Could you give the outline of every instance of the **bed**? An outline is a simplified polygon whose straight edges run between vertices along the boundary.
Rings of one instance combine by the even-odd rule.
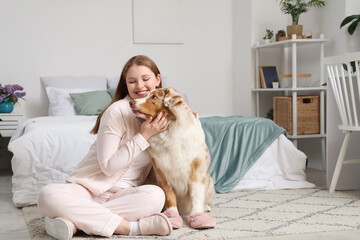
[[[49,98],[49,116],[40,117],[29,119],[16,132],[10,140],[8,148],[13,154],[12,162],[12,183],[13,201],[16,207],[22,207],[36,204],[37,195],[42,186],[52,183],[65,183],[66,178],[83,158],[97,137],[89,133],[96,120],[96,115],[109,101],[116,85],[118,78],[92,77],[45,77],[41,79]],[[211,157],[210,173],[214,179],[216,191],[220,193],[245,189],[274,189],[313,188],[313,184],[306,181],[305,169],[306,155],[295,148],[291,141],[286,138],[285,131],[270,120],[262,118],[235,116],[200,116],[199,118],[204,130]]]

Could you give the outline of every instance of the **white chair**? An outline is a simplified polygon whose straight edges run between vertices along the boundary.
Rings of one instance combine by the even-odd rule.
[[[333,90],[333,91],[340,115],[342,123],[339,125],[339,129],[345,133],[345,137],[340,151],[330,186],[329,192],[333,193],[337,184],[342,166],[344,164],[349,164],[360,163],[360,159],[348,160],[344,160],[347,152],[351,132],[360,132],[359,120],[360,106],[360,74],[359,70],[360,52],[355,52],[353,53],[349,53],[339,56],[328,57],[324,58],[324,63],[330,80],[330,84]],[[346,65],[347,70],[343,69]]]

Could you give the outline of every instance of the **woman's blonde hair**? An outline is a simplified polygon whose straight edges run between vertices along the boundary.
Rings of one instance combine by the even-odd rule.
[[[156,77],[160,74],[160,72],[157,66],[149,57],[142,55],[138,55],[129,59],[123,68],[117,87],[111,102],[109,104],[102,112],[98,115],[96,123],[92,130],[89,132],[93,134],[97,134],[99,129],[101,118],[103,114],[111,104],[119,100],[123,99],[129,94],[128,91],[126,83],[126,76],[128,72],[129,69],[134,65],[141,66],[145,66],[149,68],[154,73]],[[162,87],[162,83],[160,81],[160,85],[157,87]]]

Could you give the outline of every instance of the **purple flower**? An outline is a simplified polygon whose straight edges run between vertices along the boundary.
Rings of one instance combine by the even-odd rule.
[[[19,86],[21,85],[15,84],[13,86],[14,91],[22,91],[23,89],[23,87]]]
[[[6,97],[6,95],[5,94],[1,94],[0,97],[0,102],[2,102]]]
[[[13,86],[15,85],[5,85],[4,90],[5,88],[5,92],[9,93],[11,95],[15,94],[14,93],[14,87]]]
[[[21,98],[25,96],[26,94],[26,92],[15,92],[14,95],[16,98]]]
[[[3,87],[1,83],[0,85],[0,103],[4,101],[6,99],[8,99],[8,101],[14,104],[17,103],[19,98],[23,98],[26,94],[26,92],[21,92],[19,91],[23,91],[23,87],[17,84],[13,84],[13,85],[10,84]]]

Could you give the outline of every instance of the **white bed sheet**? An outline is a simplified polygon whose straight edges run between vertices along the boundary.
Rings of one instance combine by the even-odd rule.
[[[21,128],[17,130],[11,139],[8,148],[13,154],[11,165],[13,170],[12,183],[13,201],[17,207],[21,207],[29,205],[36,204],[38,193],[42,186],[52,183],[64,183],[66,178],[70,173],[74,169],[87,153],[91,144],[95,141],[96,136],[89,133],[96,121],[96,116],[76,116],[58,117],[53,116],[51,117],[41,117],[27,120]]]
[[[12,164],[13,175],[12,182],[13,202],[17,207],[21,207],[36,204],[37,199],[37,195],[42,186],[52,183],[64,183],[66,178],[87,153],[90,146],[95,140],[96,136],[89,133],[96,121],[96,116],[79,116],[53,117],[40,117],[27,120],[24,124],[13,136],[10,141],[8,148],[13,153]],[[250,168],[248,172],[233,191],[238,191],[242,189],[252,189],[256,188],[271,189],[304,188],[314,187],[314,185],[306,181],[306,177],[304,171],[306,158],[305,154],[295,148],[293,144],[285,136],[281,135],[278,139],[271,144],[265,151],[255,164]]]
[[[232,191],[238,191],[244,189],[284,189],[307,188],[312,188],[316,186],[312,183],[306,181],[305,167],[306,165],[306,155],[295,147],[293,143],[282,134],[264,151],[264,152],[248,171],[242,179]]]

